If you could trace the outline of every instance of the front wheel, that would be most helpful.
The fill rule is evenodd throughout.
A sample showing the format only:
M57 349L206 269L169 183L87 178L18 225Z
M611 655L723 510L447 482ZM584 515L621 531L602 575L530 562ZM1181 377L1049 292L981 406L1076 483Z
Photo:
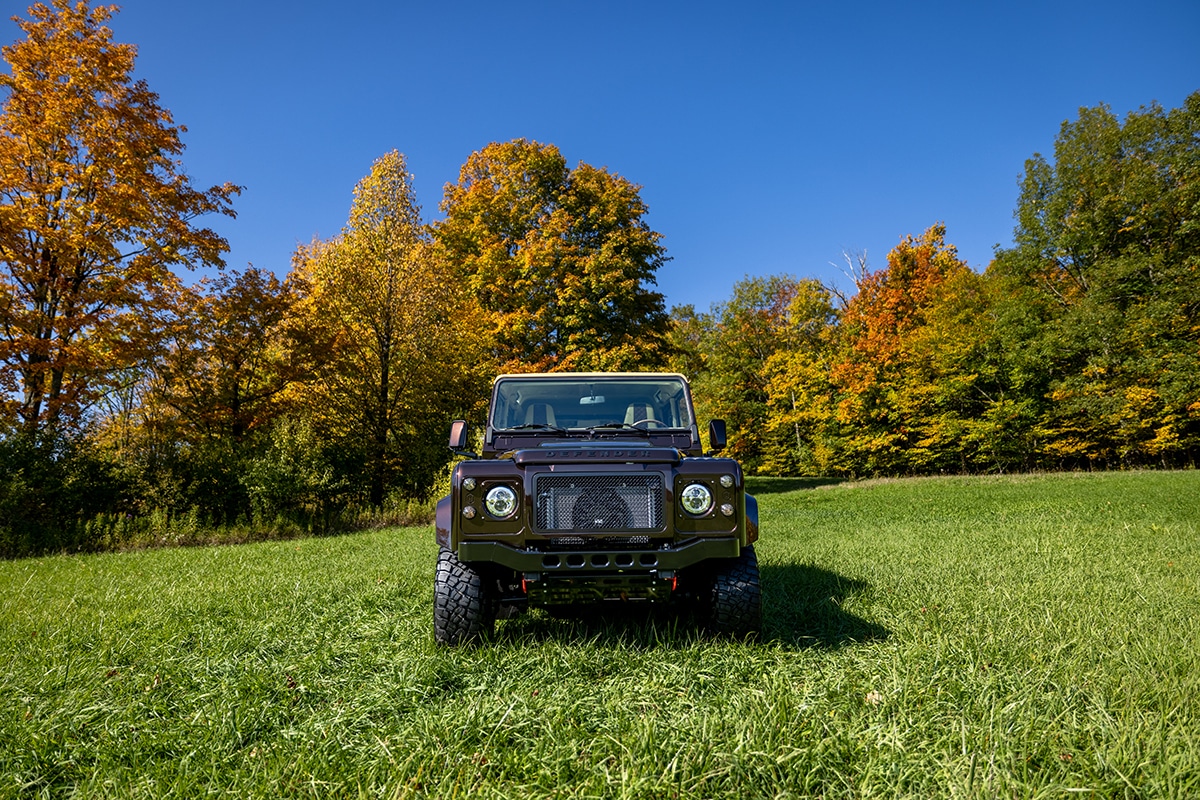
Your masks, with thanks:
M457 645L478 640L492 633L496 614L495 603L489 594L481 574L468 564L461 561L453 551L442 547L439 553L435 577L434 610L434 625L435 639L439 644Z
M757 559L753 546L746 546L738 557L718 562L713 570L707 606L707 627L712 634L741 638L760 632L762 619L761 587Z

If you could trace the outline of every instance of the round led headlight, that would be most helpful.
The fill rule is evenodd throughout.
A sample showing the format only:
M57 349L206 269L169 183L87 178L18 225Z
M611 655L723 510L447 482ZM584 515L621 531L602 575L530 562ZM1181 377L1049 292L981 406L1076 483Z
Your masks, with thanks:
M708 487L700 483L692 483L685 487L680 496L680 504L687 513L697 516L703 515L709 512L713 505L713 496Z
M507 486L500 485L492 488L485 494L485 505L490 515L497 518L505 518L512 515L515 511L517 506L517 500L516 493Z

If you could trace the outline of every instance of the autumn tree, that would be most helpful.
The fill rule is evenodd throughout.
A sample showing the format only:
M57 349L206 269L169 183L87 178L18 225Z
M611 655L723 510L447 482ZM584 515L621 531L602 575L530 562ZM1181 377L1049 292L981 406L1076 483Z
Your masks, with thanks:
M226 273L182 294L180 312L158 366L156 402L169 408L181 426L192 433L186 438L215 438L240 443L252 433L269 425L281 410L279 400L286 388L308 376L307 343L297 342L298 333L292 323L293 309L302 291L293 280L282 281L272 273L252 267L240 272Z
M211 230L194 226L195 219L210 212L233 216L231 200L239 188L229 184L198 191L177 160L183 149L180 127L143 80L133 79L135 46L115 43L107 23L117 8L109 5L90 9L87 3L56 0L49 6L39 3L29 9L30 19L16 19L26 38L1 50L10 72L0 76L4 96L0 116L0 379L5 417L31 431L72 424L107 386L110 374L139 359L154 337L161 312L180 289L173 268L221 264L227 242Z
M679 369L689 370L700 416L725 419L729 430L728 452L743 462L749 471L760 471L769 453L778 447L781 434L768 427L768 365L774 354L788 346L794 329L789 318L789 311L797 296L810 290L809 283L783 274L765 277L747 277L737 283L729 300L712 306L708 312L698 314L689 306L674 308L672 333L673 361Z
M637 186L619 176L584 163L571 170L556 147L521 139L506 143L494 143L469 156L456 184L446 185L442 209L446 218L435 227L438 244L483 308L490 330L494 361L501 370L558 369L626 369L661 365L666 355L664 339L669 326L662 295L652 289L657 269L667 260L659 236L643 219L648 211Z
M166 319L157 345L143 364L121 371L122 384L100 403L88 436L135 478L146 504L174 514L194 510L216 523L232 522L249 514L248 496L242 483L248 461L255 455L262 436L284 409L279 400L285 389L307 374L303 355L296 346L290 321L298 287L264 270L250 268L242 272L224 273L178 293L175 313Z
M300 309L311 340L328 342L327 350L317 367L316 379L299 397L318 430L341 443L347 460L362 463L369 503L379 507L391 487L415 496L425 491L448 455L444 444L450 418L470 411L484 393L485 379L479 366L482 331L477 330L478 310L432 244L423 224L404 157L395 150L377 160L356 187L349 220L339 237L298 249L294 272L311 288Z
M835 305L836 292L816 280L806 279L798 282L794 293L787 304L779 334L779 344L764 365L767 412L765 424L769 444L764 454L763 471L775 475L802 474L825 474L837 471L837 444L838 430L835 410L836 394L829 376L837 351L840 315Z
M942 385L939 378L921 365L916 346L933 313L942 303L945 283L969 271L952 244L945 241L946 227L937 223L919 237L908 236L888 254L886 268L862 275L855 294L842 313L839 352L829 371L838 395L837 412L847 453L844 469L887 474L930 468L930 448L938 453L943 434L930 438L925 407Z

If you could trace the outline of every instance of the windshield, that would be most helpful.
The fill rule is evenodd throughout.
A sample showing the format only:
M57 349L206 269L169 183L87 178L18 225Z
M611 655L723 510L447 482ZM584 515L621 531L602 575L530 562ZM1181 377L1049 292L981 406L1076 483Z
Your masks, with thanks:
M493 400L491 426L499 430L521 430L558 429L564 431L600 428L636 428L642 430L687 429L692 421L686 384L681 377L656 375L644 377L633 376L607 377L562 375L549 377L510 376L498 379Z

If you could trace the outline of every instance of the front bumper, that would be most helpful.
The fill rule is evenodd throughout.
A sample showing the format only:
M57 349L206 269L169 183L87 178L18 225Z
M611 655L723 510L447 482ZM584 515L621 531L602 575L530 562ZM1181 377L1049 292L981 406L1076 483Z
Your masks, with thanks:
M676 544L665 545L656 549L612 549L553 551L521 549L503 543L460 541L458 552L459 558L466 562L488 562L502 565L520 573L539 573L548 577L555 575L593 575L600 577L631 573L645 573L680 570L709 559L736 558L740 553L740 544L736 537L696 538Z

